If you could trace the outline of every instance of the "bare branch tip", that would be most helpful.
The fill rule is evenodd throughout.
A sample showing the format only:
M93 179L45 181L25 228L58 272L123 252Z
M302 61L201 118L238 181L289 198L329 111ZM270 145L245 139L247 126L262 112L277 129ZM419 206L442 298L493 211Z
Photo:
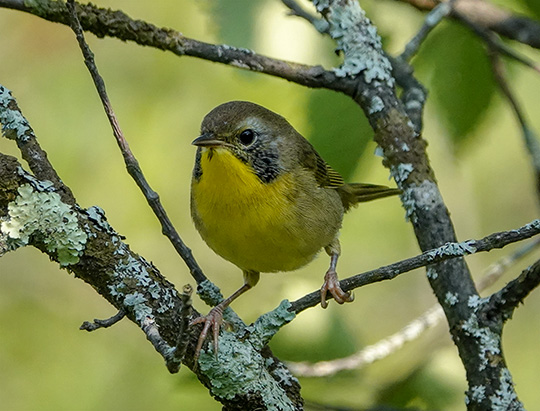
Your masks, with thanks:
M124 310L119 310L117 314L107 319L94 319L93 322L85 321L78 329L83 330L90 332L94 331L100 328L106 328L110 327L118 322L124 318L126 314Z

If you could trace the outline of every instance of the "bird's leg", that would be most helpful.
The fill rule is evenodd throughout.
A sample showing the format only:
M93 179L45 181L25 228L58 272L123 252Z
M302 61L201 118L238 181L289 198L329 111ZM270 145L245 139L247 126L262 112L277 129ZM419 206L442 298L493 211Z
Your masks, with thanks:
M321 288L321 304L322 308L326 308L328 305L326 297L328 291L339 304L347 302L352 302L355 296L348 292L343 291L340 286L336 270L337 263L341 250L339 241L336 237L329 245L325 247L325 250L331 258L330 266L324 277L324 282Z
M223 312L235 299L254 286L258 282L260 274L254 271L244 271L244 285L227 298L211 309L209 313L205 316L199 317L190 322L190 325L204 323L203 329L199 337L194 357L194 362L196 365L203 344L207 336L210 329L212 329L213 334L214 352L217 357L218 350L218 339L220 328L223 322Z

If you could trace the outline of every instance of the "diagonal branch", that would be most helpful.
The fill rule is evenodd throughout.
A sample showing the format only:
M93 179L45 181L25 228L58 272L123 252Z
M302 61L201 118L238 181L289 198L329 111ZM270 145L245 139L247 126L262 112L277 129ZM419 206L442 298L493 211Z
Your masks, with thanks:
M65 204L50 182L39 180L24 171L16 159L0 153L0 254L19 247L32 246L37 248L76 276L92 286L103 297L140 327L157 352L162 356L169 371L177 373L182 362L192 369L215 398L228 409L267 409L276 408L274 404L287 404L289 409L301 409L302 400L298 382L265 345L282 323L291 321L294 316L288 309L290 304L284 303L272 312L265 314L249 329L242 327L236 332L226 332L220 342L220 355L217 359L213 353L202 353L198 368L194 367L193 354L201 327L188 327L190 320L200 315L190 304L191 288L185 286L182 294L178 293L173 285L164 278L156 267L131 250L120 235L108 223L103 211L97 205L86 210L77 205ZM28 122L21 116L12 119L12 128L21 129ZM3 98L12 99L11 93L0 93L0 117L5 118ZM227 352L233 352L243 358L245 362L230 361ZM110 322L120 318L120 314Z
M36 138L34 131L28 122L24 117L16 101L9 90L0 84L0 123L2 126L2 134L9 139L15 140L24 160L25 160L36 177L41 180L49 180L57 190L64 201L73 205L75 201L73 194L69 188L63 183L48 159L47 154L40 146Z
M445 17L449 15L452 10L452 7L450 3L440 3L429 13L425 19L424 23L418 32L407 44L404 50L399 57L408 61L417 53L420 46L429 34Z
M100 75L94 60L94 56L85 40L82 28L78 20L74 0L69 0L67 6L70 12L71 18L70 22L84 57L86 65L91 75L113 131L114 136L122 153L127 170L143 193L148 203L161 224L163 233L171 242L176 250L185 262L189 269L191 274L198 284L208 280L194 258L191 251L182 240L174 227L161 203L159 196L150 186L143 173L136 158L130 149L129 145L123 134L107 94L104 80Z
M514 311L518 306L534 289L540 285L540 259L525 270L515 279L510 282L502 289L490 297L484 309L484 313L491 318L495 318L502 317L504 321L510 319Z

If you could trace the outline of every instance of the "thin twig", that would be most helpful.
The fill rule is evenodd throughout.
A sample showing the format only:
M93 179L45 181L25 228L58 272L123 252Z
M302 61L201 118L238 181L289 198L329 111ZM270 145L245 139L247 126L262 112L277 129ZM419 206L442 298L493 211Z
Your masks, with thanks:
M438 5L430 12L427 15L422 26L418 32L407 44L404 50L399 57L407 61L408 61L417 53L420 46L428 35L445 17L449 15L452 10L451 3L447 2Z
M509 244L530 238L540 233L540 220L535 220L530 223L517 229L513 230L495 233L489 235L479 240L469 240L459 243L448 243L438 248L427 251L417 256L350 277L340 281L341 288L345 291L349 291L362 286L376 282L393 279L399 275L421 267L451 259L462 257L475 253L489 251L496 248L502 248ZM310 307L317 305L320 301L320 291L317 290L297 300L292 302L290 310L298 313Z
M397 332L373 344L368 346L349 356L338 359L313 363L305 362L288 362L287 366L296 376L313 377L320 377L333 375L344 370L360 369L376 361L383 359L399 350L406 343L417 339L427 330L440 323L445 317L443 309L439 304L435 304L418 317ZM512 265L536 249L540 244L540 238L536 238L490 266L477 283L477 288L481 292L496 282L506 271Z
M283 4L290 9L290 14L304 19L314 26L314 28L321 33L327 33L329 26L328 22L324 19L318 17L312 14L307 11L294 0L282 0Z
M487 305L485 312L490 316L501 316L505 321L511 318L514 311L530 292L540 285L540 259L525 270L515 279L510 282L501 290L491 296Z
M185 36L181 33L171 29L158 27L145 21L132 19L122 11L103 8L90 4L77 4L79 21L84 30L92 33L101 38L107 36L125 41L132 41L140 45L168 51L178 56L189 56L281 78L312 88L325 88L351 95L357 91L358 84L351 78L338 76L333 70L326 70L319 65L315 66L301 64L265 56L244 48L239 48L224 44L218 45L203 42ZM69 25L71 20L70 14L66 7L65 3L48 0L41 0L39 12L21 0L12 0L13 5L16 9L37 15L42 18L51 21ZM0 7L5 6L6 0L0 0Z
M119 310L117 314L107 319L94 319L93 322L86 321L80 326L79 330L85 330L90 332L100 328L106 328L110 327L118 322L124 318L126 314L124 310Z
M149 342L151 342L157 352L160 353L165 360L166 366L170 373L176 373L179 371L181 364L177 357L175 348L170 346L161 336L159 332L158 326L152 317L148 316L141 323L141 328L146 335Z
M201 283L207 279L200 267L194 258L191 251L182 240L174 227L162 205L158 194L151 188L144 175L123 134L107 94L105 84L103 79L100 75L94 60L93 54L85 40L82 27L78 19L74 0L68 0L67 4L71 17L71 27L75 34L84 57L86 65L90 73L110 123L118 145L122 153L126 166L128 172L135 181L141 190L151 208L161 224L163 233L171 242L190 270L191 274L198 284Z
M294 375L305 377L319 377L330 376L345 370L359 369L374 362L387 357L401 348L404 344L417 338L427 329L433 327L445 318L443 308L437 304L432 307L423 314L408 324L398 332L371 345L367 346L352 355L338 359L313 363L303 362L287 362L287 366Z

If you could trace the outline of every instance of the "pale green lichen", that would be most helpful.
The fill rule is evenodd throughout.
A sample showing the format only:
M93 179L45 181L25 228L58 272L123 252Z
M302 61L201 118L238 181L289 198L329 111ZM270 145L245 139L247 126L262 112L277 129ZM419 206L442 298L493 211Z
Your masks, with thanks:
M113 235L113 241L119 236L114 229L110 226L105 215L105 211L98 206L91 206L86 211L89 220L91 220L94 224L96 226L102 231Z
M385 107L383 100L378 96L374 96L371 100L370 104L368 108L368 113L371 114L377 113L383 111Z
M468 301L468 307L475 309L476 309L485 303L486 299L482 299L480 296L475 294L476 295L473 295L469 296Z
M406 220L410 220L415 223L416 221L416 214L418 210L422 210L426 212L430 212L439 207L443 207L444 204L437 187L435 183L429 180L425 180L418 184L412 184L404 190L401 195L402 203L406 211Z
M429 279L434 280L436 280L438 277L438 273L436 269L432 266L428 266L426 270L426 275Z
M339 50L344 52L344 60L342 65L334 70L337 76L343 77L348 76L354 77L359 74L363 75L365 82L369 84L376 81L387 84L390 88L394 86L394 81L391 71L391 65L382 49L382 43L375 27L367 17L357 1L352 0L344 1L312 0L318 11L323 13L329 24L328 32L332 38L336 40Z
M445 303L448 305L452 306L458 303L459 301L459 299L457 293L455 293L447 292L445 296Z
M260 354L261 350L278 330L294 318L296 314L289 310L291 306L290 301L284 300L276 309L263 315L253 324L240 330L236 333L230 332L221 332L219 339L219 347L217 357L212 349L202 353L199 359L199 367L211 381L213 394L223 398L231 399L237 395L259 394L267 409L289 410L294 408L293 404L285 394L280 384L291 386L296 380L282 364L276 364L272 358L265 358Z
M125 307L132 307L136 320L141 323L144 319L148 317L153 318L152 313L152 307L147 304L147 300L144 294L137 292L125 295L124 302Z
M223 296L219 288L209 280L206 280L198 284L197 288L197 292L201 299L207 304L211 306L214 306L218 304L223 300Z
M524 410L523 405L519 401L515 391L514 386L510 372L507 368L503 368L501 371L499 380L500 384L494 395L489 396L491 403L491 410L497 411L518 410Z
M249 340L239 340L234 333L227 332L220 334L219 343L219 349L217 358L213 351L201 353L199 360L199 368L208 378L211 385L210 389L213 395L230 400L237 395L260 395L266 409L277 410L295 410L294 405L282 388L266 367L266 359L257 351L253 347Z
M294 311L290 311L291 303L287 300L283 300L277 308L267 313L262 315L251 325L246 328L246 332L249 333L249 339L256 349L260 349L269 342L272 337L286 324L292 321L296 315Z
M8 204L8 215L6 221L1 222L0 229L16 247L27 245L33 235L45 244L47 251L56 253L56 257L62 266L76 264L85 247L88 236L79 226L77 217L71 206L63 203L60 196L54 192L42 192L34 190L30 184L26 184L19 187L16 199Z
M480 403L481 402L487 397L485 395L486 387L481 385L479 386L475 386L471 387L471 396L470 400L474 402Z
M395 178L393 179L397 182L396 183L400 184L406 181L410 174L414 169L413 165L410 163L401 163L396 166L391 166L391 173L390 178Z
M478 343L480 352L479 353L480 358L482 361L479 367L479 371L482 371L487 368L493 356L500 355L500 336L489 328L487 327L481 327L479 324L477 315L473 313L470 316L468 320L463 323L462 328L466 334L476 339Z
M137 321L141 323L147 317L152 317L152 312L154 307L158 313L163 313L175 308L175 292L163 287L151 277L150 272L152 268L151 264L139 256L135 257L129 251L128 246L124 243L120 243L114 254L125 257L115 266L113 274L116 278L116 281L108 286L111 295L118 298L124 306L129 307L133 312ZM142 290L149 292L144 294L137 290Z
M25 142L28 138L27 132L30 130L30 127L20 111L11 109L9 103L14 100L9 90L0 85L0 123L2 126L2 132L5 137L11 139L16 139Z
M529 223L524 226L525 229L532 229L536 230L540 229L540 220L538 219L536 219Z
M429 255L434 258L440 256L463 256L473 254L478 250L474 246L475 242L472 240L468 240L463 242L457 243L447 243L427 253Z

